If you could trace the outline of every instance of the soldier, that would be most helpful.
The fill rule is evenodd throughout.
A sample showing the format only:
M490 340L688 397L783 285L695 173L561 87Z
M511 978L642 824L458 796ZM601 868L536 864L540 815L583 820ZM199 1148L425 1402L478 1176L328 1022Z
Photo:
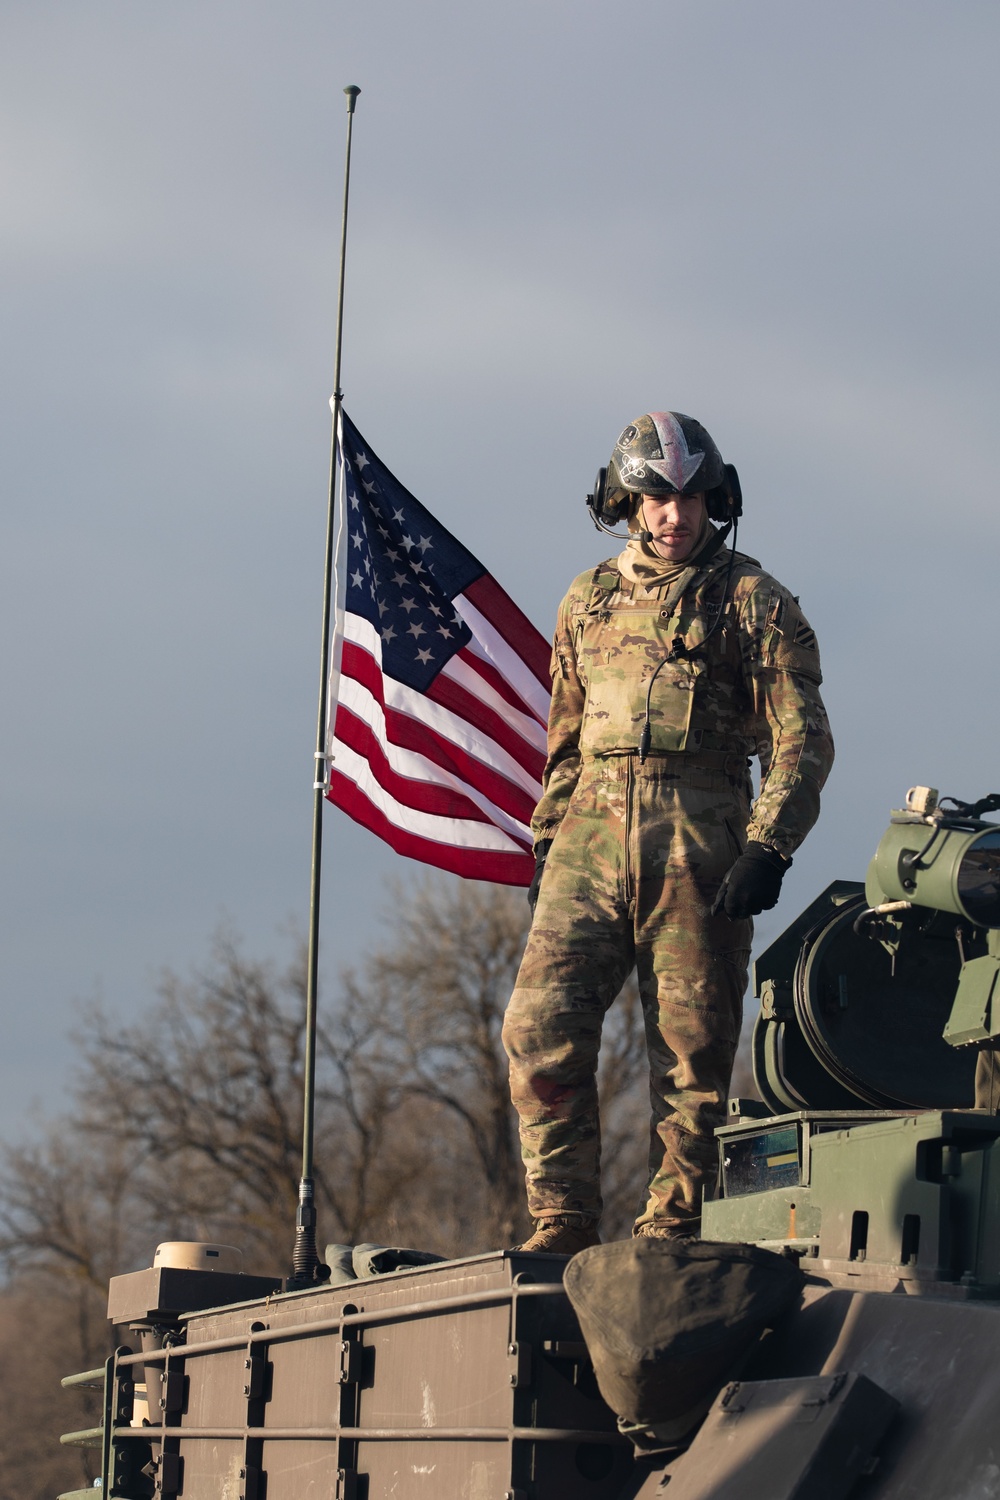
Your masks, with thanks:
M698 1232L702 1192L715 1170L714 1128L721 1126L741 1025L754 915L775 905L792 854L814 823L833 755L815 637L794 598L751 558L735 551L735 525L741 506L738 478L701 424L679 413L654 411L626 426L589 502L603 530L627 516L631 538L619 556L577 577L560 607L552 660L553 686L543 795L532 820L536 864L533 924L503 1027L535 1231L521 1248L570 1254L600 1240L600 1142L596 1073L603 1017L635 965L645 1021L652 1099L648 1196L632 1233L670 1238ZM761 786L753 803L749 757L760 760Z

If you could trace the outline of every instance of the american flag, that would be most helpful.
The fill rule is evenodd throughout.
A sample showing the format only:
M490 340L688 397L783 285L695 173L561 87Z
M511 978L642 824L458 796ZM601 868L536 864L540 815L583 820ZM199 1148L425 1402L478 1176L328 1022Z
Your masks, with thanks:
M403 854L464 876L515 885L529 885L534 869L529 821L541 791L550 689L548 643L477 560L399 483L343 413L339 447L345 536L339 549L343 577L334 644L327 740L328 799Z

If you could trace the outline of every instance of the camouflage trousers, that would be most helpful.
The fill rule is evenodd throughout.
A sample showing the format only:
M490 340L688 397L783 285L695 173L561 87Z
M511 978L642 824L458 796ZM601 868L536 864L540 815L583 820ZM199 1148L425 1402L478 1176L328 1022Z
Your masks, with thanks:
M688 1232L698 1228L703 1187L715 1177L717 1154L712 1131L722 1123L741 1024L753 923L709 914L722 878L742 849L750 810L747 777L687 766L678 771L679 757L618 756L587 760L547 860L529 938L504 1023L513 1101L518 1113L530 1214L538 1220L562 1214L595 1221L601 1216L600 1133L596 1075L603 1017L635 966L645 1022L652 1110L647 1201L635 1223Z

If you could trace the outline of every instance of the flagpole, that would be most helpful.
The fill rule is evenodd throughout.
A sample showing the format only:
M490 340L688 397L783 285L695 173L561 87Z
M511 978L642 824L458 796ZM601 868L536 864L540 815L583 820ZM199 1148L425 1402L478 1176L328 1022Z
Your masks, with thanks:
M311 877L306 990L302 1163L297 1206L292 1275L287 1280L289 1290L309 1286L325 1279L330 1272L321 1264L316 1243L316 1217L313 1174L319 932L323 818L326 787L326 742L330 649L330 625L332 606L339 432L342 403L341 372L346 254L353 117L360 88L351 84L343 89L347 99L347 126L337 312L329 494L326 543L315 765Z

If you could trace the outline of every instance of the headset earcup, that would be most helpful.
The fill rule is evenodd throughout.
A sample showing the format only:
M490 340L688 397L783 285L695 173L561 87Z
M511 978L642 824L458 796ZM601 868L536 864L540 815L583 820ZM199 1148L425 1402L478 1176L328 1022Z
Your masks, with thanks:
M735 466L726 463L723 467L723 478L720 484L706 493L706 506L708 515L711 520L719 522L729 522L742 514L742 493L739 479Z
M598 471L593 491L586 496L586 504L592 515L595 525L600 525L602 521L606 487L607 470L601 467Z
M586 503L598 527L612 527L624 520L628 519L631 501L635 497L621 488L616 481L612 486L612 493L617 495L617 499L609 500L608 468L602 467L598 471L595 481L593 492L587 495Z
M601 521L607 526L613 526L619 522L627 512L627 502L610 503L608 497L608 468L602 466L598 471L595 483L592 508Z
M724 484L729 500L726 519L736 518L743 514L742 490L738 474L734 465L727 463L724 466Z
M594 485L594 506L595 514L601 519L606 521L605 510L607 491L607 476L608 472L606 467L600 467L597 472Z

